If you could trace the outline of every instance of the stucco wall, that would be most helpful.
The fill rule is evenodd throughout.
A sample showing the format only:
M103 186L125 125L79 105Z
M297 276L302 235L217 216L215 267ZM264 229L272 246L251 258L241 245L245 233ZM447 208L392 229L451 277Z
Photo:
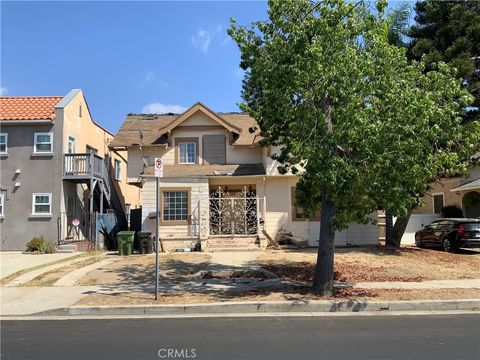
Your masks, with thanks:
M58 237L57 222L60 212L62 165L61 149L62 145L61 120L57 118L54 125L2 125L1 132L8 134L8 156L3 156L0 161L1 173L1 188L5 198L4 218L0 220L1 250L24 250L26 242L30 241L33 237L42 235L57 244ZM33 156L34 132L54 132L53 146L54 156ZM33 193L52 193L52 199L51 216L39 218L31 216L32 210L32 199ZM21 171L20 175L15 175L17 168ZM21 183L19 187L13 186L17 182Z
M423 199L424 204L421 208L414 209L413 214L434 214L433 205L433 195L443 193L444 197L444 206L456 206L462 208L461 200L461 196L455 192L451 192L450 190L460 185L460 178L451 178L447 179L441 179L438 183L434 183L430 184L431 189L426 193Z
M114 180L113 182L123 208L125 209L125 204L131 204L132 209L140 207L141 201L139 188L127 183L127 173L128 151L116 153L112 152L107 148L114 136L94 122L88 109L88 106L82 92L78 92L63 110L64 116L64 121L63 138L65 153L68 148L68 139L70 135L76 139L76 153L83 153L87 152L87 145L98 150L97 155L104 157L110 155L112 175L113 175L114 160L119 160L121 164L120 180ZM81 107L81 117L80 114L80 105Z

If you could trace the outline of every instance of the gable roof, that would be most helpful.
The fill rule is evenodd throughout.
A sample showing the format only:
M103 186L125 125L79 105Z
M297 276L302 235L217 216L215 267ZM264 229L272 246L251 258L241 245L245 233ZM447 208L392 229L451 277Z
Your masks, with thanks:
M232 132L239 133L241 130L237 127L232 125L224 120L223 118L200 102L198 102L192 106L179 116L170 124L164 128L159 130L167 132L170 131L174 128L179 125L186 120L199 111L203 113L213 120L215 121L228 130Z
M141 145L148 146L152 146L166 143L161 137L173 129L198 111L201 111L228 130L239 135L232 144L237 145L256 145L260 140L259 132L250 133L249 128L258 126L256 121L246 113L215 113L204 105L200 103L197 103L181 114L129 114L125 119L109 147L118 148ZM143 139L139 138L142 133Z
M62 100L62 96L22 96L18 97L0 97L0 120L3 121L32 120L49 120L53 121L55 117L54 111L56 104Z

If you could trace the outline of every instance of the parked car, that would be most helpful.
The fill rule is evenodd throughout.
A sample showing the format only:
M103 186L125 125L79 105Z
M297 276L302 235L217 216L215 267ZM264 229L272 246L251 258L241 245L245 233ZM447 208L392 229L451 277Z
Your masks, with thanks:
M460 248L475 247L480 247L480 219L458 218L440 218L415 233L415 242L416 246L421 248L427 246L441 246L445 251L449 252L454 251Z

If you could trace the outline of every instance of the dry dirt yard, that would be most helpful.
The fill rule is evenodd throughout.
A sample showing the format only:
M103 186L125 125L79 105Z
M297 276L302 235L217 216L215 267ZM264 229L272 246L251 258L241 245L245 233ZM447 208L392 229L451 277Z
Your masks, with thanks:
M480 251L465 251L455 254L446 253L438 250L405 247L397 254L387 253L380 247L362 248L336 249L335 260L335 276L338 281L354 282L375 281L414 281L456 279L480 279ZM76 305L174 304L239 301L317 300L321 299L388 300L457 299L480 298L480 289L434 289L430 290L372 289L361 289L341 288L335 289L335 296L331 298L322 298L310 294L308 286L292 286L280 289L260 288L242 292L223 291L169 292L160 293L159 302L154 301L154 294L150 292L121 292L110 294L94 293L80 300ZM316 249L267 251L256 257L262 267L275 273L283 279L311 282L316 259ZM110 284L125 280L137 282L145 281L145 276L153 276L155 258L151 256L132 256L115 263L107 269L94 270L81 280L81 284ZM191 280L190 275L204 269L211 257L203 253L167 254L161 256L161 274L165 280L176 282ZM136 277L131 274L136 272L144 276Z
M113 263L90 272L77 282L77 285L108 285L124 283L134 285L141 285L149 283L155 278L155 254L148 255L135 255L127 256ZM209 262L210 256L204 253L173 253L161 254L159 261L159 271L161 278L168 279L169 282L175 283L187 280L188 276L205 268Z
M385 251L383 247L369 247L367 248L344 248L335 250L335 280L349 282L369 282L402 281L413 282L431 280L460 279L480 279L480 251L462 250L457 253L448 253L434 249L421 249L414 247L403 247L400 252L394 253ZM317 254L315 249L307 249L305 250L268 251L258 257L261 266L285 279L312 282Z

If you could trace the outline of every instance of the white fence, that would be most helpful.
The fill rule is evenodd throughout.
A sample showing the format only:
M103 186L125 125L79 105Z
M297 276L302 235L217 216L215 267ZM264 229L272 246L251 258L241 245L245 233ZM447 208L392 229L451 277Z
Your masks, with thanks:
M438 214L412 214L404 234L401 241L402 244L414 244L415 240L414 241L415 232L421 229L426 225L430 224L433 221L439 218L441 216ZM396 222L396 217L395 220Z

